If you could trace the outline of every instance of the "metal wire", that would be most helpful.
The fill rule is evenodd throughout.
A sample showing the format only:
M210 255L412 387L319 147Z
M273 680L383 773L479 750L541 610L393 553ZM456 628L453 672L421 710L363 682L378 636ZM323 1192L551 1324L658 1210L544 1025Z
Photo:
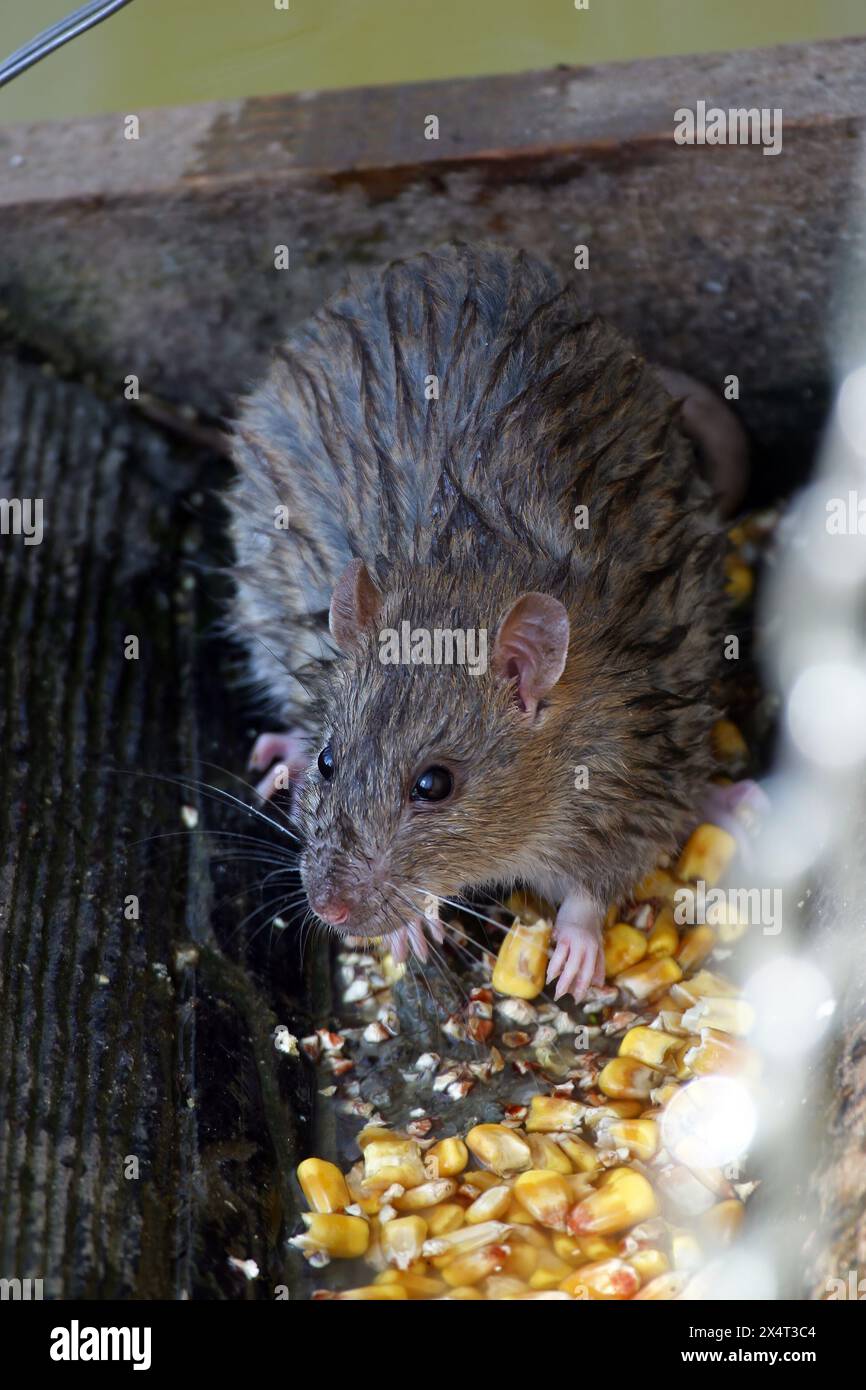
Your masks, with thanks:
M37 62L68 42L101 22L131 2L131 0L90 0L90 1L40 33L33 39L14 52L0 64L0 87L11 81Z

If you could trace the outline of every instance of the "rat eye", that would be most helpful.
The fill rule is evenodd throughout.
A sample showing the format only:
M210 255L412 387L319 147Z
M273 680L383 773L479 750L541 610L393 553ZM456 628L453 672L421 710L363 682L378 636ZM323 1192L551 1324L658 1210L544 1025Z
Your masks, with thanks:
M334 770L334 763L330 745L326 745L321 751L318 756L317 763L318 769L323 779L327 781L331 780Z
M445 768L438 766L431 766L424 771L417 780L411 792L411 799L432 802L441 801L448 797L453 788L453 778L451 773Z

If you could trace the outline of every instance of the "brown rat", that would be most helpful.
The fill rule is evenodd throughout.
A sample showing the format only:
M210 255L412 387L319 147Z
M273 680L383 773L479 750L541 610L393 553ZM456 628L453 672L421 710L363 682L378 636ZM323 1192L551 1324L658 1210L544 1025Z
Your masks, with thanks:
M291 735L265 735L253 755L262 768L279 756L301 785L296 814L306 844L300 871L311 905L323 920L352 935L393 934L397 949L424 952L423 928L439 931L428 904L489 884L521 883L560 904L550 974L578 997L604 974L599 930L605 908L684 839L711 776L712 686L721 666L723 611L722 526L673 400L654 369L534 258L490 246L455 246L389 265L334 297L280 348L267 380L244 404L237 430L238 479L229 498L237 559L234 625L249 652L251 674Z

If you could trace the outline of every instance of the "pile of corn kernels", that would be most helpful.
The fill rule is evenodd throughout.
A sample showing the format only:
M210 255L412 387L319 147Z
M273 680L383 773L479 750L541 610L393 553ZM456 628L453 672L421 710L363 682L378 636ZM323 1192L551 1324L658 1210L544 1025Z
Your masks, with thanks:
M674 893L686 884L719 882L737 848L730 833L707 823L694 831L676 865L658 869L639 885L625 911L610 910L604 936L607 981L593 1031L620 1038L617 1055L597 1061L581 1100L574 1098L571 1083L504 1109L501 1123L478 1124L462 1135L423 1139L371 1123L356 1137L362 1158L344 1175L336 1165L314 1157L299 1164L298 1177L307 1205L304 1232L292 1241L318 1267L332 1260L362 1260L370 1273L357 1287L338 1292L322 1290L313 1297L368 1300L665 1299L697 1296L701 1268L739 1232L753 1184L719 1170L695 1166L665 1146L662 1115L688 1082L715 1075L754 1080L758 1057L744 1040L754 1019L734 984L704 966L712 952L721 959L746 925L719 913L714 922L680 929L674 919ZM491 980L493 991L507 999L528 1001L543 993L552 923L541 917L513 922L500 949ZM719 762L733 769L747 750L737 726L721 720L713 733Z

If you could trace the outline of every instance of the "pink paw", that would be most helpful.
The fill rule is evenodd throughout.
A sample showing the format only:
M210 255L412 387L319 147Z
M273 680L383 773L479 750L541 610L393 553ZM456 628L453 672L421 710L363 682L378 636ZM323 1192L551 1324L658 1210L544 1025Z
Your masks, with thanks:
M595 925L562 924L557 920L554 930L555 945L548 967L546 979L548 984L557 979L554 996L557 1000L569 991L577 1003L583 999L591 985L603 986L605 979L604 954L600 928Z
M275 791L289 789L305 775L310 763L310 752L307 736L298 729L281 733L263 733L255 741L249 759L250 770L259 771L267 770L266 775L257 783L256 790L263 799L269 799Z
M422 919L414 919L391 934L385 939L395 962L401 964L407 960L410 950L422 962L427 961L429 953L427 940L425 934L425 927L434 941L441 945L444 940L444 928L438 920L426 916Z

